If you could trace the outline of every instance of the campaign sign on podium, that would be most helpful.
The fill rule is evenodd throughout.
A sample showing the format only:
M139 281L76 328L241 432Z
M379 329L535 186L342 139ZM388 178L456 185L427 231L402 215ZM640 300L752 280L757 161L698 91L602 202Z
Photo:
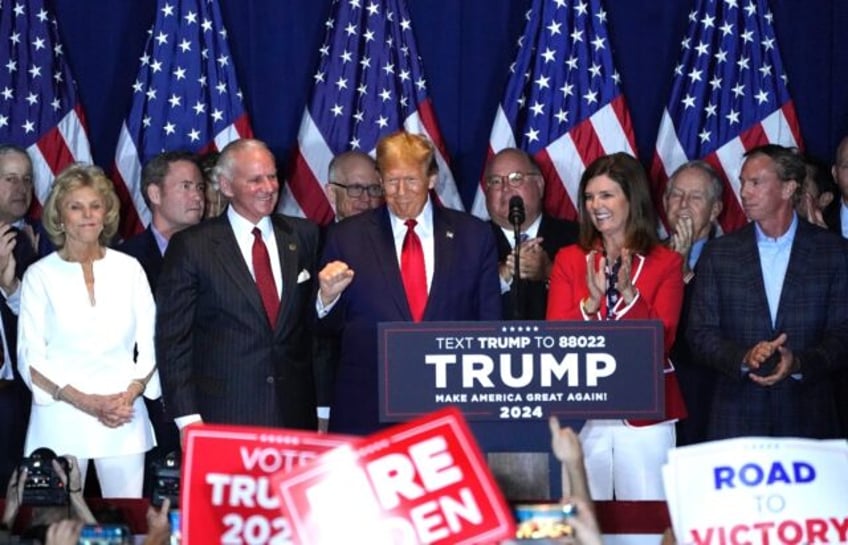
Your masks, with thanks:
M538 419L552 415L573 419L610 418L660 419L664 417L664 357L662 324L658 321L625 321L557 322L534 321L518 322L392 322L378 324L379 358L379 415L382 422L403 421L448 406L459 407L467 419L494 421Z

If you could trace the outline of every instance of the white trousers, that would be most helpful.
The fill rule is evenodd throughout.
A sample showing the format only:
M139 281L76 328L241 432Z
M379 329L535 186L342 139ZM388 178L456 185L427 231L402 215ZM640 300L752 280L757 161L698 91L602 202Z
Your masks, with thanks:
M666 463L668 451L675 446L675 422L666 422L644 427L631 427L622 420L587 420L579 435L583 449L590 494L593 500L666 500L662 481L661 468Z
M144 480L144 467L145 453L97 458L93 459L103 498L141 498ZM84 486L88 465L88 459L79 459L82 481Z

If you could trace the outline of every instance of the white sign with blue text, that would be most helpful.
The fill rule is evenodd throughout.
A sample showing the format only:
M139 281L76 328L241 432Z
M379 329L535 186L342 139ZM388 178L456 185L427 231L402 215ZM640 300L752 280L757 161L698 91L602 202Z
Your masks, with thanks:
M793 438L736 438L680 448L670 451L668 464L662 469L672 524L679 544L714 545L815 544L848 543L848 442L841 440L820 440Z

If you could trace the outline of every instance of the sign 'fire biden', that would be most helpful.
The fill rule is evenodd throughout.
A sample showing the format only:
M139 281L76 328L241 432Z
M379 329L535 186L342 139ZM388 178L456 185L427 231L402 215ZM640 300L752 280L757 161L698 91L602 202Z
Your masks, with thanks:
M391 428L370 436L355 444L342 446L316 459L313 463L290 472L282 472L271 477L286 519L291 521L295 542L305 545L317 545L327 543L366 543L372 545L467 545L496 542L514 535L513 518L460 413L454 409L445 409L421 419Z

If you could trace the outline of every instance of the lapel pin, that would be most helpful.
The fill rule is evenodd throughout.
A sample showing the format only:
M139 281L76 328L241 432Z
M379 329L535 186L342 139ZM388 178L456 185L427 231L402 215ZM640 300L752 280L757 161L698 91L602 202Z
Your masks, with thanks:
M448 239L453 239L454 237L454 232L452 231L446 231L446 235Z
M289 243L288 247L290 251L296 251L297 247L295 243Z

